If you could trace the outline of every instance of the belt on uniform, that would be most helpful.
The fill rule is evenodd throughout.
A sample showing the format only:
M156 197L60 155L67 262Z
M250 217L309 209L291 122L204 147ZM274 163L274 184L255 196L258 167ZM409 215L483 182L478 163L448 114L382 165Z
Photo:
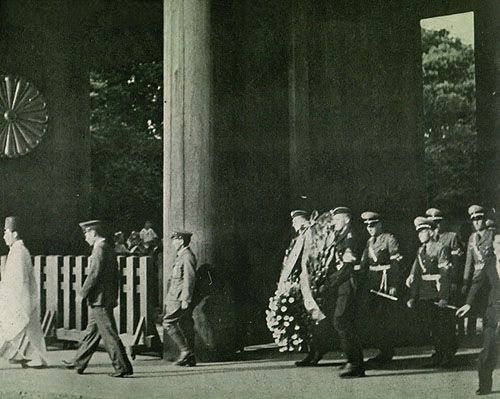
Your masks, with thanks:
M440 283L441 275L439 274L423 274L421 277L423 281L434 281L436 285L436 288L439 293L441 285Z
M369 270L375 272L382 272L381 282L380 284L379 291L382 292L386 292L388 287L387 286L388 284L387 279L388 281L387 275L387 271L390 269L391 265L376 265L374 266L369 266Z

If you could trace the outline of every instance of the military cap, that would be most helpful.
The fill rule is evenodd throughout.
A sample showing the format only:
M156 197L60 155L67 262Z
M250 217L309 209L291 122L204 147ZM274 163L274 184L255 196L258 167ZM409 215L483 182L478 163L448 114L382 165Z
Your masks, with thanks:
M435 221L427 217L423 217L419 216L420 217L415 218L414 223L416 230L419 231L423 229L434 229L436 226Z
M90 221L80 222L79 225L84 231L88 229L92 229L97 227L101 227L104 225L104 221L100 220L88 220Z
M485 212L484 208L478 205L473 205L468 208L468 212L470 216L471 219L475 219L479 218L480 219L484 217L485 216Z
M346 207L342 206L341 207L337 207L332 211L332 215L343 214L347 214L351 215L352 213L350 209Z
M425 213L427 217L431 219L436 221L441 220L444 218L443 212L440 210L436 208L429 208Z
M292 219L296 217L302 216L307 218L308 217L308 213L307 211L298 209L299 210L295 210L291 211L290 215Z
M183 239L190 238L192 235L192 233L188 231L184 230L174 230L171 235L170 238L173 239Z
M6 217L5 222L4 229L6 230L15 231L19 231L20 227L20 218L16 216L8 216L10 217Z
M381 221L381 216L379 213L370 211L366 211L361 214L361 218L363 219L365 224L369 225L374 224Z

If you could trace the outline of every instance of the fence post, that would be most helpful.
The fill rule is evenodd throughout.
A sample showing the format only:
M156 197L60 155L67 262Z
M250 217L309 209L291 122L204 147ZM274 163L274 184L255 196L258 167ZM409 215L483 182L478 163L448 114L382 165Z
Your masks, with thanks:
M39 305L40 317L44 317L46 310L46 300L45 295L46 295L44 287L45 285L45 268L46 260L45 256L33 256L33 262L34 272L36 283L37 293L39 300Z
M126 334L134 335L135 330L135 326L138 320L136 297L137 290L136 283L136 271L138 262L138 258L134 256L126 258L126 280L124 288L126 296Z
M75 278L73 288L75 295L80 293L83 285L86 270L88 262L88 258L85 256L79 256L75 258L74 274ZM87 309L84 301L75 299L75 329L78 331L82 331L86 328L87 320Z
M147 347L160 347L160 340L155 323L155 317L157 293L154 288L157 277L157 273L155 273L155 266L153 257L140 257L139 273L140 283L140 314L145 318L144 323L143 339Z
M74 300L75 296L72 290L72 274L75 262L75 258L72 256L66 256L63 258L62 273L62 280L63 304L63 328L67 330L71 329L73 324L72 319L74 320L74 309L75 305Z
M117 263L119 278L118 296L117 301L117 305L114 309L114 315L118 331L118 333L126 332L126 326L124 322L124 318L123 305L127 303L126 298L124 298L125 275L127 268L127 258L123 256L117 256Z
M53 316L53 327L57 328L61 326L62 316L62 305L61 284L60 271L63 257L58 255L56 256L47 256L46 261L46 301L47 311L51 312Z

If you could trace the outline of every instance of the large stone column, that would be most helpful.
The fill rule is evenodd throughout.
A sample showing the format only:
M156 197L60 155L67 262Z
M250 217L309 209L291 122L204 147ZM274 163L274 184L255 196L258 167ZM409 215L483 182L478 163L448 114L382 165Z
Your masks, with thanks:
M221 240L215 217L217 208L225 215L229 206L214 200L216 196L215 189L221 185L215 177L215 160L222 156L220 151L214 151L215 144L214 125L217 125L212 104L213 91L212 40L215 26L211 26L213 6L209 0L165 0L164 5L164 69L164 235L165 251L164 272L166 286L175 254L170 245L170 234L173 229L185 229L193 232L192 248L198 260L198 277L196 283L201 294L193 312L196 332L196 355L199 360L211 360L220 359L235 350L234 338L236 330L232 318L233 313L229 297L214 288L219 281L215 276L221 273L215 250L231 251L231 242ZM165 333L164 346L164 359L174 361L178 350ZM213 277L214 285L210 287Z
M500 3L496 0L489 0L480 3L474 15L475 26L476 82L476 100L477 108L476 115L478 134L478 165L480 182L480 201L487 207L498 207L500 198L499 176L500 160L500 58Z
M166 259L167 265L172 259L169 243L169 235L173 228L187 229L194 233L192 246L200 264L212 262L211 214L212 210L212 152L211 101L212 91L211 80L210 23L210 0L165 0L164 5L164 176L164 226Z
M310 27L309 23L310 11L310 0L294 0L291 4L290 23L289 76L289 89L290 151L290 159L289 166L291 207L301 207L299 197L310 193L309 183L310 147L309 137L310 133L309 122L309 48L308 43Z

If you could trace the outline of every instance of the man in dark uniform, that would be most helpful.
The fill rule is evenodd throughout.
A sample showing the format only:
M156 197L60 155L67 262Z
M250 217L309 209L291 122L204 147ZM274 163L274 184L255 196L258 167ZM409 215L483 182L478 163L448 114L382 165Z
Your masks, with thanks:
M462 294L467 295L475 272L482 269L485 259L485 254L489 253L494 239L494 231L486 228L486 214L483 207L476 205L469 206L468 212L473 226L474 231L469 238L468 242L462 288ZM482 289L477 295L476 301L479 304L473 308L468 314L468 331L475 331L476 317L476 310L486 308L488 299L487 289Z
M464 253L459 242L457 233L445 230L443 225L444 219L444 215L442 211L436 208L431 208L426 211L426 216L435 222L436 227L433 233L433 240L437 241L448 248L451 258L452 265L451 274L450 302L455 305L464 303L461 293L461 288L464 272L464 264L463 257ZM455 333L450 339L452 340L455 350L453 354L449 353L446 358L442 359L441 365L446 366L454 355L458 346L458 341ZM462 324L458 326L463 331L463 320L456 320L456 322Z
M196 264L196 259L189 246L191 239L192 233L186 231L176 230L171 236L173 246L176 252L176 256L167 285L167 293L165 301L165 315L163 319L163 327L180 350L180 356L175 364L179 366L196 366L196 361L194 351L194 324L192 316L192 305L195 282Z
M113 247L105 240L104 223L98 219L80 223L87 242L92 248L92 253L89 259L89 272L79 295L80 299L86 299L89 307L88 314L88 322L85 335L73 361L71 362L63 361L68 368L76 368L78 374L82 374L86 368L102 337L104 346L110 357L115 371L110 376L119 378L133 375L133 368L128 358L124 347L118 335L113 313L113 308L117 306L119 279L119 274L116 257Z
M309 339L307 340L308 354L304 359L295 362L296 367L305 367L316 366L323 356L330 349L329 340L329 319L327 319L316 301L314 293L314 284L310 283L314 279L314 275L309 274L307 263L311 250L312 240L310 228L309 213L303 210L295 210L291 212L292 225L295 232L295 236L292 240L283 260L283 265L278 285L278 289L289 280L298 281L302 297L304 308L308 313L310 318L316 322L312 325L304 326L309 328Z
M470 285L465 305L456 312L457 316L464 317L470 310L475 308L483 314L483 345L478 364L479 388L475 393L479 395L491 394L492 388L492 374L497 362L496 330L498 322L496 311L496 305L499 295L499 278L496 266L496 258L493 245L494 235L485 228L484 217L484 208L474 205L469 208L469 213L476 230L469 240L466 268L467 278L471 278ZM469 286L469 280L467 280L466 288Z
M372 366L379 366L391 360L394 354L394 332L395 328L394 317L395 308L393 303L389 300L370 292L371 290L393 296L397 295L397 287L399 283L399 263L402 259L399 250L399 244L396 238L390 233L384 232L380 214L368 211L361 215L370 235L363 253L360 264L360 283L363 288L363 302L362 320L363 330L370 334L370 342L380 349L380 353L368 361Z
M451 257L448 248L431 238L436 225L432 219L421 217L417 217L414 222L421 245L418 251L412 270L414 270L413 279L410 284L411 294L407 304L409 308L416 308L418 315L425 330L431 332L435 349L435 353L429 366L447 366L456 349L453 338L455 329L454 313L447 307L449 302L451 285ZM445 358L447 363L442 363Z
M342 349L347 360L347 364L339 376L342 378L348 378L365 377L362 348L355 323L356 307L356 293L353 273L356 260L354 239L351 228L351 211L345 207L337 207L332 211L334 228L334 248L331 254L329 280L329 289L334 297L333 314L333 324L339 338Z

